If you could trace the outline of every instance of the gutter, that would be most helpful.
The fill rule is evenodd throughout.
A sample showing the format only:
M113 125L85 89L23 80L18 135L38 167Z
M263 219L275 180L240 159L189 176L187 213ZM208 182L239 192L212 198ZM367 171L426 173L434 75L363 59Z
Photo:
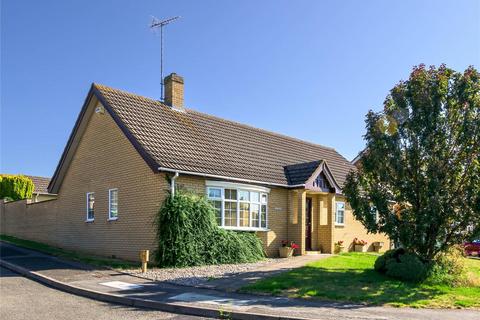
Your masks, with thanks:
M181 174L199 176L213 178L228 180L243 182L275 186L287 188L294 188L305 187L305 184L290 185L274 183L260 181L247 179L237 178L219 175L210 174L187 171L168 168L162 167L158 167L158 171L171 172L176 174L174 175Z

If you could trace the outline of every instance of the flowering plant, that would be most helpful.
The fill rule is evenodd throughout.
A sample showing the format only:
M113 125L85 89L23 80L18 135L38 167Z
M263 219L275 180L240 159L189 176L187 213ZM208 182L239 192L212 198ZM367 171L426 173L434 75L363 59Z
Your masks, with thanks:
M296 244L292 241L290 245L291 248L294 249L298 249L299 247L300 246Z
M293 249L297 249L300 247L292 241L282 240L281 245L282 243L282 247L289 247Z
M353 243L355 245L366 245L367 243L367 241L358 239L359 238L354 238Z

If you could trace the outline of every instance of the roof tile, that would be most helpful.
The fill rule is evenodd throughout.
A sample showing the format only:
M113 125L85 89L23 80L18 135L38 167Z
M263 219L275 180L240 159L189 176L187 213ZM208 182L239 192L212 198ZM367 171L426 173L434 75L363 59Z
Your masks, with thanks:
M112 109L134 137L151 157L158 163L159 167L252 180L276 184L292 184L285 175L284 166L323 160L327 161L332 173L339 184L343 185L347 173L354 168L350 162L333 149L213 116L189 109L184 112L176 111L158 101L115 89L102 85L95 84L95 86Z

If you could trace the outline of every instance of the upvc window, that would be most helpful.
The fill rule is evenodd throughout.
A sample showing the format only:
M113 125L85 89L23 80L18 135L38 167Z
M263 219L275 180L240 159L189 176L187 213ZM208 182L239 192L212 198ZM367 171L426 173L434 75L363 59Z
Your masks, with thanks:
M335 224L340 225L346 224L345 223L345 202L336 202L335 220Z
M87 206L87 217L86 221L93 221L94 219L94 210L95 200L95 196L94 192L89 192L86 194Z
M108 220L114 220L118 219L118 189L114 188L116 189L109 189L109 213Z
M207 187L207 196L216 211L216 219L219 226L230 229L251 230L266 229L268 215L267 211L268 201L268 193L262 189L253 187L250 189L246 185L236 186L232 184L222 183L226 186L211 186Z

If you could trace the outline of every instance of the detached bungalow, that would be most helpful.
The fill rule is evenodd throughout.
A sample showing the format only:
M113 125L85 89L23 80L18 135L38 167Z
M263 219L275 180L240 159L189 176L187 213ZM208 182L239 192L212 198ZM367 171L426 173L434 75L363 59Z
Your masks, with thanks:
M267 255L276 256L283 240L293 241L299 245L299 254L319 251L329 253L334 252L336 241L344 241L345 248L351 248L354 237L368 241L366 250L373 250L373 242L382 242L386 250L391 242L382 234L367 234L362 224L354 219L351 209L342 194L342 189L347 173L355 167L333 149L205 114L185 107L183 101L184 79L173 73L165 78L165 103L97 84L92 85L48 189L50 193L58 194L57 200L46 202L39 211L50 223L31 223L27 214L14 216L9 214L8 204L4 204L3 232L28 237L30 228L37 228L36 239L59 246L104 255L136 260L140 249L155 249L156 235L153 223L157 212L168 193L180 188L207 196L215 206L218 225L223 228L242 231L253 231L262 239Z

